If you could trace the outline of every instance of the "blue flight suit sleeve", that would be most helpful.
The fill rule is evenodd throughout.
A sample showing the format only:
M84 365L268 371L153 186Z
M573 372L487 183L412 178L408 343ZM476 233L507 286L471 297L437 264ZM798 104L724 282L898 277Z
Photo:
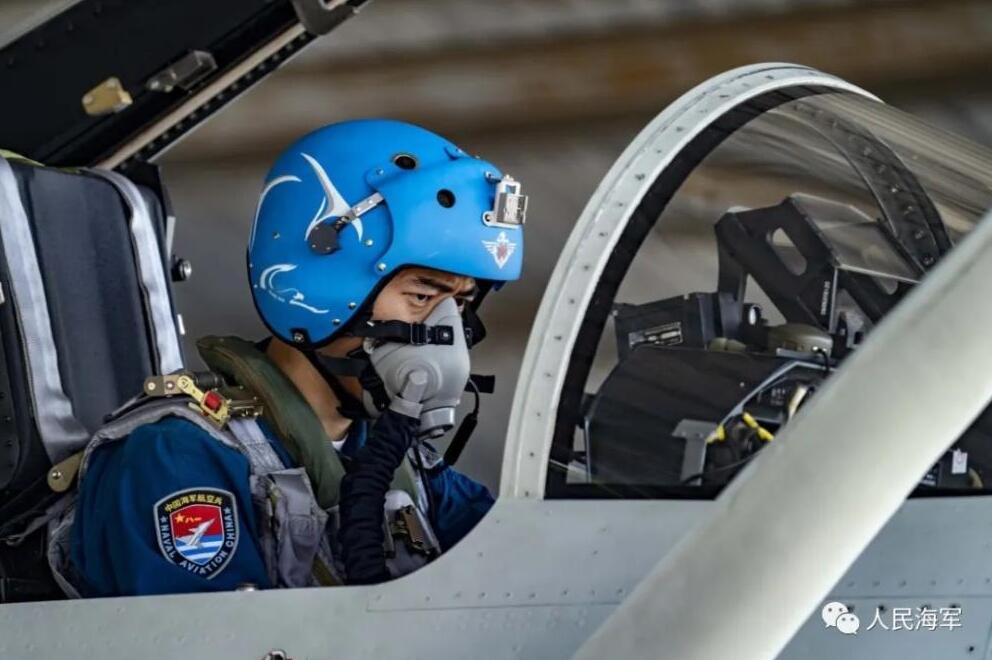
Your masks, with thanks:
M428 481L435 508L435 533L444 552L464 537L492 507L494 498L486 487L443 463L428 471Z
M95 449L80 487L71 542L71 560L85 596L116 596L232 590L244 582L264 588L270 585L257 541L256 524L249 484L248 459L187 420L170 417L134 430L128 437Z

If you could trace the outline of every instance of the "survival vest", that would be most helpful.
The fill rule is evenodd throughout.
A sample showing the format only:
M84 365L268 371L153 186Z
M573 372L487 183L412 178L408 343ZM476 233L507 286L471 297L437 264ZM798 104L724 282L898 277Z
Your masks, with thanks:
M290 380L252 343L236 337L206 337L196 343L210 374L177 373L147 379L143 394L114 414L109 422L95 433L82 453L55 468L61 481L81 484L95 449L123 439L139 427L170 416L183 418L209 433L216 440L244 454L250 465L250 487L258 528L258 539L271 583L279 588L342 584L342 568L336 546L339 487L346 470L313 410ZM396 473L385 502L387 568L394 577L411 572L438 554L440 548L426 518L427 496L424 483L406 458ZM49 526L48 561L56 580L69 597L79 597L78 583L69 559L69 541L74 518L75 489L64 499ZM261 416L299 467L287 468L272 448L256 418Z

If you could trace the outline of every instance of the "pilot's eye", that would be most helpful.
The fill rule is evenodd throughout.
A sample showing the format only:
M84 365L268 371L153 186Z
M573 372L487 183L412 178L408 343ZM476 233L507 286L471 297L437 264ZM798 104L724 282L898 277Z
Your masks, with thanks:
M430 294L416 292L408 295L418 304L424 304L430 301L434 297Z

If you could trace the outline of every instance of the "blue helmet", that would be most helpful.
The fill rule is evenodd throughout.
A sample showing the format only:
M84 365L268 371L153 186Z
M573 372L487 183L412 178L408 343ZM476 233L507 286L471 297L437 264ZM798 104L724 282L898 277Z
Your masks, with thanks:
M398 270L408 266L423 266L498 284L519 278L523 251L523 225L527 198L520 194L520 185L493 165L468 154L445 139L422 128L395 120L355 120L329 125L302 137L279 156L267 177L257 207L248 246L248 270L254 302L266 326L283 341L312 346L322 345L339 334Z

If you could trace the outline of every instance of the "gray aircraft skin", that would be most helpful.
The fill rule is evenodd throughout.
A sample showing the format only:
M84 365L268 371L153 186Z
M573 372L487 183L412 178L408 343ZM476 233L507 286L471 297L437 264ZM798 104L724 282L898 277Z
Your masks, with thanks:
M364 586L78 600L0 606L0 656L7 658L425 658L805 658L989 658L992 617L992 494L976 489L968 495L906 498L992 398L992 353L986 345L992 306L983 305L992 276L992 223L978 221L992 202L992 160L988 152L895 112L869 93L828 74L797 65L769 63L734 70L706 81L670 105L636 137L603 180L570 234L534 321L508 426L499 496L493 509L463 541L425 568L387 584ZM735 113L785 113L796 126L815 123L818 98L862 132L876 131L912 168L960 243L867 337L819 392L715 499L620 496L571 498L567 487L552 489L554 471L578 472L553 460L560 407L573 359L574 351L619 243L648 203L663 210L686 178L685 163L699 163L700 137ZM909 609L915 626L921 610L938 612L936 626L894 631L893 616ZM817 150L800 140L777 152L816 162ZM737 171L760 170L746 148L735 154ZM844 623L822 611L832 601L848 610ZM961 192L931 183L950 171ZM807 182L795 190L820 195L825 187ZM710 269L692 287L712 287ZM729 199L720 212L749 201ZM884 625L869 628L876 612ZM761 144L779 144L773 133ZM816 173L829 180L829 167Z

